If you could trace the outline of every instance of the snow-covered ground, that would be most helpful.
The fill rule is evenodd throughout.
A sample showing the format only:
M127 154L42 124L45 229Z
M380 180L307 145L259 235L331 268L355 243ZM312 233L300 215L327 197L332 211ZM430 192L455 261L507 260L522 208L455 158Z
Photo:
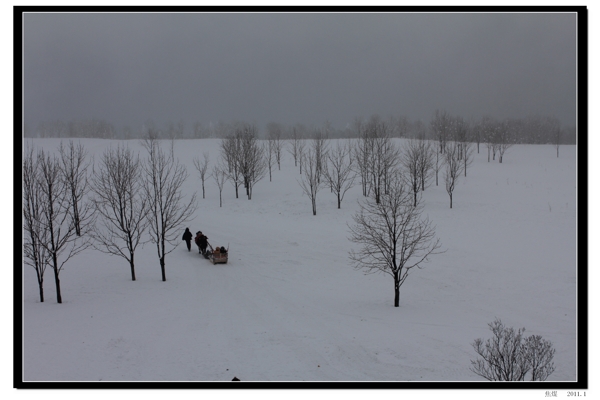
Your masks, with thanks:
M492 337L487 325L497 317L509 326L526 328L526 334L540 334L556 348L554 381L577 380L576 146L561 146L559 159L553 146L518 145L509 149L502 163L488 162L485 146L456 186L452 210L440 175L440 187L433 184L424 193L425 214L432 220L445 253L433 256L423 269L414 271L400 290L400 308L393 307L393 280L386 274L365 275L352 267L347 254L352 248L348 227L362 197L359 185L350 190L338 210L335 197L327 188L319 191L316 217L297 180L300 176L290 154L285 151L280 172L275 168L272 183L267 177L255 185L252 200L237 198L228 182L223 192L223 208L219 207L219 192L212 178L207 181L206 199L202 199L199 176L193 165L193 157L209 150L212 164L218 156L219 139L176 141L175 153L190 172L185 191L199 193L198 208L193 220L180 227L206 233L212 245L229 246L230 257L227 265L213 265L182 242L166 259L166 282L162 281L155 246L149 242L136 253L136 282L132 281L126 261L89 249L68 262L61 274L63 304L57 304L51 269L45 275L45 302L40 304L35 273L31 266L23 269L23 379L27 381L230 381L235 376L244 381L482 381L469 370L471 360L477 358L471 345L474 339ZM96 160L113 141L85 139L81 142ZM59 139L34 139L34 145L56 150ZM134 140L127 143L143 155L141 146Z

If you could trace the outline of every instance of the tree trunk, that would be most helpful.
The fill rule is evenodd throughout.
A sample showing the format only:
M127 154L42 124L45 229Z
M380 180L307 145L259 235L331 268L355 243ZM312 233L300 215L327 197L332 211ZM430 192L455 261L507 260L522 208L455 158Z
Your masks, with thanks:
M204 180L202 180L202 186L203 200L205 197L205 191Z
M162 277L162 281L166 281L165 263L165 259L164 255L160 258L160 262Z
M394 303L394 307L399 307L399 303L400 293L399 294L400 287L400 283L398 279L399 278L395 278L395 294Z
M54 272L55 282L56 286L57 302L57 303L61 304L62 302L62 298L61 294L60 285L59 274L57 268L53 268Z
M449 197L450 195L450 207L452 210L452 193L450 193Z
M134 257L133 253L131 253L130 268L131 269L132 281L134 281L136 280L134 264Z
M36 268L36 271L39 289L40 297L40 302L44 302L43 282L43 276L41 273L39 268Z

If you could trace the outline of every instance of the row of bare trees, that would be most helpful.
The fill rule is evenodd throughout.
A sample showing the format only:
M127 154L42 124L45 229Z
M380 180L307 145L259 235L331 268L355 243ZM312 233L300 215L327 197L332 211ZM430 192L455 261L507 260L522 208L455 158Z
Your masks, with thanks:
M439 185L439 171L445 171L443 178L450 198L450 205L452 209L453 193L458 179L461 174L467 175L467 167L473 162L473 145L468 139L468 126L462 119L447 117L450 134L439 137L438 144L422 137L406 140L400 148L390 135L391 130L386 121L374 117L366 121L356 119L355 128L360 134L358 139L345 141L338 139L334 148L330 148L328 138L319 130L315 130L312 138L306 139L296 133L289 141L288 151L294 158L295 166L299 166L301 176L298 181L303 191L311 200L313 215L316 215L316 199L318 191L327 185L336 196L339 209L345 193L359 180L364 198L372 195L377 203L383 194L388 192L389 183L398 175L412 192L413 204L417 204L419 196L429 185L434 173L436 185Z
M44 273L47 267L52 268L56 289L57 302L62 303L60 280L60 273L67 261L91 245L87 236L94 222L92 208L84 197L88 183L86 177L90 163L85 161L87 154L83 146L70 142L69 147L60 146L58 155L49 153L41 149L36 152L32 146L26 145L23 158L23 200L24 264L35 268L39 289L40 301L44 301Z
M58 304L62 302L59 275L65 264L76 255L91 246L102 252L123 258L129 264L132 280L136 281L135 266L135 253L140 244L149 241L155 244L161 270L162 281L166 281L165 256L173 251L179 242L179 232L183 224L190 219L196 208L196 194L186 197L181 190L188 176L186 169L175 158L172 152L165 151L153 136L141 141L148 157L142 159L126 146L109 147L95 166L82 145L70 141L67 146L60 144L57 156L42 149L35 150L30 144L26 146L23 159L23 198L24 264L35 268L40 294L40 302L44 301L44 272L48 266L53 270Z

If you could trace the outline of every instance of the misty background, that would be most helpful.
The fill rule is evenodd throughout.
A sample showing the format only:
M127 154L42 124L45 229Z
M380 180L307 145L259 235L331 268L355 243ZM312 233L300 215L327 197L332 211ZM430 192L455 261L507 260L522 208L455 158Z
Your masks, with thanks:
M23 20L24 121L27 130L34 131L47 121L101 120L113 125L115 130L136 130L150 122L159 126L180 123L187 132L198 122L207 126L224 121L243 121L263 127L270 122L319 126L327 123L338 129L348 128L356 117L383 116L402 116L428 124L437 108L468 119L490 116L500 119L543 115L559 119L562 126L576 126L576 81L577 17L575 13L165 13L24 13Z

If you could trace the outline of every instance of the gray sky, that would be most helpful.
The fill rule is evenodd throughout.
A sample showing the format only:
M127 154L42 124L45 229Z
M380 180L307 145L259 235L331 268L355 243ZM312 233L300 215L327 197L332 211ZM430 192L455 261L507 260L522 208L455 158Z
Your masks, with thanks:
M543 114L558 117L564 125L574 125L576 114L576 14L481 14L409 14L395 13L373 14L249 14L245 13L213 14L194 13L180 14L24 14L24 100L25 122L33 128L42 120L96 118L108 120L119 130L125 125L136 128L149 119L158 124L183 120L188 131L196 120L204 123L237 120L256 123L261 127L272 121L287 124L301 123L319 126L328 120L337 128L342 128L356 117L403 115L428 122L436 108L467 118L488 115L501 118Z

